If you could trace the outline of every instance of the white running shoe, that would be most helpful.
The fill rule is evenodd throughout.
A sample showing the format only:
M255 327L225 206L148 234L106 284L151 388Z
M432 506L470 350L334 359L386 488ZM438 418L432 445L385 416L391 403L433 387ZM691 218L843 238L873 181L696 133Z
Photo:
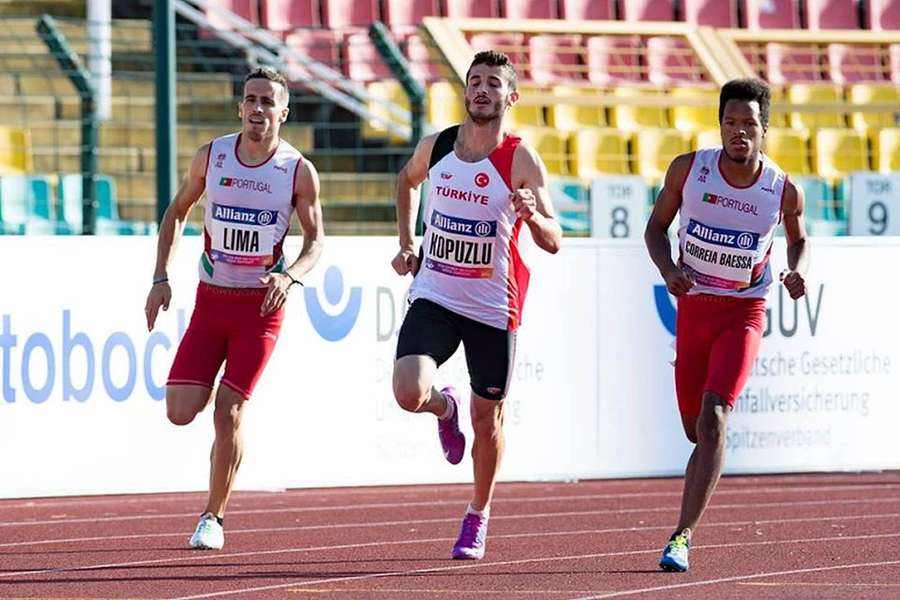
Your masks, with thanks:
M194 533L190 539L189 543L192 548L219 550L224 546L224 531L222 526L212 513L207 512L202 515Z

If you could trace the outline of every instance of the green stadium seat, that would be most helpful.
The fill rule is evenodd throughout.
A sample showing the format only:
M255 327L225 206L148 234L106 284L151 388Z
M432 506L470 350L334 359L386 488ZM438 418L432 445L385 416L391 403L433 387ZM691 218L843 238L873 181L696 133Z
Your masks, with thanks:
M106 235L143 235L155 233L157 229L156 223L120 220L118 213L116 199L115 180L105 175L98 175L95 182L96 200L96 233ZM82 174L65 174L60 177L57 193L57 214L58 232L63 233L81 233L83 218Z

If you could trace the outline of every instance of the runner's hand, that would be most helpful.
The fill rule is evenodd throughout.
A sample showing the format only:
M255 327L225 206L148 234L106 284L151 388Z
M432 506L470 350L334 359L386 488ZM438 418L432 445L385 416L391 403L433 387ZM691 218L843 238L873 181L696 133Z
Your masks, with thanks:
M803 275L798 272L786 270L781 272L780 279L788 291L792 299L796 300L806 294L806 283Z
M679 296L685 294L696 284L692 277L679 268L674 268L665 275L664 278L668 290L672 295Z
M292 282L290 277L282 273L269 273L259 278L260 283L267 285L267 292L260 309L260 316L265 316L277 310L282 307L287 297L288 290Z
M414 277L417 273L419 268L419 260L414 250L400 250L391 263L392 266L397 273L402 276L411 273Z
M535 195L531 189L525 188L520 188L511 195L511 200L518 217L526 222L533 220L537 212Z
M148 331L152 331L160 308L167 311L169 307L172 293L168 282L161 282L152 286L147 298L145 306L145 314Z

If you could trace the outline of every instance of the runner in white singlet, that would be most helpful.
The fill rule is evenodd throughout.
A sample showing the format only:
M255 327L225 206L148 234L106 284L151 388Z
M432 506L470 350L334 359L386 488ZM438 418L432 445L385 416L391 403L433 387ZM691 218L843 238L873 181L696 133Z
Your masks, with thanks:
M210 490L206 508L189 543L193 548L220 549L224 543L222 520L242 454L241 420L244 408L274 348L283 319L283 306L290 288L317 263L324 239L317 170L294 147L279 138L279 131L288 114L288 92L285 77L269 69L256 69L246 77L239 112L242 121L241 132L215 139L197 150L189 172L161 221L153 283L144 306L148 329L152 331L159 309L167 310L172 294L166 271L189 213L206 192L204 242L194 312L171 367L166 389L168 420L177 425L188 425L212 400L215 379L224 361L225 368L215 394L215 438L211 454ZM294 212L298 216L304 243L297 259L288 265L281 250Z
M397 201L400 250L391 263L399 275L415 275L410 291L411 304L399 334L393 382L396 400L404 410L437 415L439 436L446 460L455 465L462 460L466 441L458 426L460 407L459 396L451 386L439 391L432 386L437 369L462 344L465 350L472 392L470 409L475 437L472 450L474 469L474 493L450 556L459 559L480 559L484 555L490 502L503 448L503 401L507 393L515 356L515 332L521 322L529 274L519 252L519 236L524 224L538 247L553 254L559 250L562 234L546 190L546 169L532 148L503 129L503 117L517 99L515 71L505 55L493 51L477 54L467 74L465 96L467 115L464 123L423 139L399 175ZM419 256L416 252L413 233L417 204L413 199L418 187L427 177L429 190L424 216L425 232Z

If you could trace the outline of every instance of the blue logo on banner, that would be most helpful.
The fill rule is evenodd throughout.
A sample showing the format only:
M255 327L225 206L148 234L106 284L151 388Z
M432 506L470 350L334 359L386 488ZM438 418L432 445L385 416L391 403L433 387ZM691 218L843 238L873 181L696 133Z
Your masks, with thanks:
M431 225L437 229L445 232L450 233L476 237L495 237L497 229L496 221L479 221L460 218L446 215L434 210L431 216Z
M676 317L677 313L675 307L672 303L666 285L654 285L653 291L656 309L662 323L667 330L671 335L675 335L676 331Z
M213 203L213 217L217 220L233 223L237 223L266 226L272 224L276 217L275 211L263 209L258 209L243 207L238 207Z
M745 250L757 248L759 239L758 233L740 231L708 226L691 218L687 230L688 234L706 242L721 246Z
M349 300L344 310L335 316L325 312L318 299L317 288L307 286L304 290L304 297L308 313L313 326L319 335L327 341L338 341L347 336L355 324L361 310L362 287L351 287ZM344 293L344 285L343 276L339 268L331 265L325 273L324 286L325 299L333 307L339 303Z

